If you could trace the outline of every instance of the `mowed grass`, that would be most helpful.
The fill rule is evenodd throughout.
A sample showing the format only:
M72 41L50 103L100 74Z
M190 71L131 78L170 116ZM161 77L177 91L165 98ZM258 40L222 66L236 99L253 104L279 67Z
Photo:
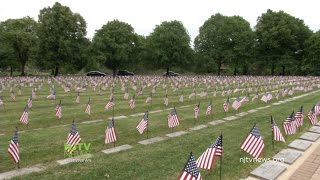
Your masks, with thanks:
M170 111L166 109L176 105L181 124L174 131L186 130L200 124L205 124L210 121L220 119L227 116L222 111L222 104L227 97L221 97L219 91L217 99L212 97L212 92L209 92L209 97L197 97L190 100L186 97L192 92L193 87L184 88L185 103L178 102L181 90L174 92L169 87L169 107L164 107L163 102L165 91L161 86L154 95L152 105L143 103L151 91L151 87L147 88L142 96L137 97L135 112L129 109L128 101L123 99L123 93L120 89L120 85L116 87L114 116L124 115L128 118L115 121L118 140L115 145L129 144L135 146L131 150L114 154L106 155L100 151L112 147L112 144L104 145L104 133L108 120L112 115L112 111L106 111L104 107L110 95L109 88L100 95L89 88L81 96L80 104L75 103L76 92L64 93L62 88L56 84L57 102L45 100L49 91L47 83L37 93L37 98L30 113L28 126L18 123L19 119L28 97L31 92L31 88L23 88L21 96L17 96L17 102L10 101L8 91L4 91L3 95L7 98L5 109L0 108L1 128L0 145L1 149L0 156L0 172L10 171L16 167L5 151L12 137L14 127L18 125L19 131L26 131L19 134L20 154L21 159L20 166L24 167L36 164L41 164L48 167L47 171L22 177L22 179L124 179L176 179L181 171L191 150L197 158L216 138L222 131L224 140L223 168L222 169L223 179L232 179L246 177L251 170L259 163L244 164L239 162L239 157L250 156L240 150L240 144L256 121L265 140L266 148L262 157L271 157L309 128L309 123L305 116L305 124L296 135L289 136L286 143L275 143L275 150L271 148L270 114L274 117L280 127L285 118L294 110L298 110L301 105L308 111L318 98L319 93L285 104L258 111L234 121L196 131L183 136L166 140L162 142L146 146L140 145L138 141L146 139L146 134L140 135L135 128L142 116L131 117L130 115L143 112L147 110L152 111L162 109L162 112L149 114L150 125L149 130L149 137L161 136L173 132L167 126L167 116ZM58 167L54 160L64 159L64 146L73 118L75 121L83 143L91 143L91 152L94 156L89 163L75 163ZM219 162L217 158L213 172L200 171L205 179L219 178ZM244 104L239 112L267 105L260 100ZM58 121L54 114L54 107L62 99L63 112L62 119ZM213 99L214 116L205 116L205 110L210 99ZM193 115L193 106L201 100L200 116L196 121ZM83 112L87 101L90 96L93 115L89 116ZM80 124L84 121L96 120L100 118L104 121L87 124ZM228 115L239 113L230 108ZM206 86L201 86L196 89L202 91ZM236 93L233 97L244 94ZM192 105L188 107L180 108L187 105ZM272 100L269 104L277 100Z

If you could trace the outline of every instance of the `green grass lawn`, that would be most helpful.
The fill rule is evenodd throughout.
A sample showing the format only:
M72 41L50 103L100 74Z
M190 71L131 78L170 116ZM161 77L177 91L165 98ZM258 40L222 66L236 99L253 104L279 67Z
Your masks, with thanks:
M213 97L212 90L208 92L208 97L187 98L193 90L193 86L184 87L183 91L185 102L179 102L179 96L183 93L181 89L174 92L170 85L170 81L167 81L169 100L169 107L164 107L163 99L165 92L161 84L153 96L152 105L144 103L151 91L151 86L145 89L143 95L136 97L137 108L133 111L129 107L128 100L123 99L123 93L118 81L115 90L115 101L114 116L127 116L128 118L116 120L115 123L118 140L115 145L131 144L133 148L127 151L106 155L101 150L113 147L113 144L104 144L105 136L104 132L108 122L108 118L112 117L112 110L106 111L104 107L110 97L110 86L99 95L98 90L94 91L90 88L80 94L80 104L75 103L76 94L73 90L67 93L55 82L55 88L57 96L57 101L50 101L45 99L49 93L49 85L44 81L43 87L37 91L37 98L33 102L33 106L29 115L29 122L27 126L19 123L19 119L27 100L31 93L31 87L22 87L22 95L18 95L16 87L17 102L12 102L8 88L1 93L5 97L5 108L0 107L0 134L5 134L0 136L0 173L15 169L15 165L6 152L15 127L19 127L19 138L21 167L26 167L41 164L48 168L44 171L17 178L26 179L176 179L184 166L191 150L197 159L222 131L224 147L222 167L222 179L235 179L247 177L252 170L260 163L240 163L240 157L251 157L240 149L240 145L255 122L263 135L266 147L261 157L271 157L282 149L308 129L310 125L306 116L307 112L319 99L319 93L313 94L291 102L261 110L230 122L214 126L209 125L204 129L191 132L188 128L203 124L258 107L269 105L277 101L275 97L271 102L265 103L259 100L243 104L238 113L231 108L232 99L230 103L229 111L226 115L222 110L222 105L226 98L221 96L221 89L217 92L217 97ZM55 160L64 159L64 147L72 120L75 121L83 143L91 143L91 152L94 156L89 163L73 163L63 166L58 166ZM146 146L136 143L147 138L145 134L140 135L135 128L142 116L131 117L130 115L142 112L160 110L164 111L149 114L149 137L163 136L173 131L167 127L167 116L173 106L176 106L178 115L180 119L180 125L173 129L174 132L184 130L190 133L179 137L171 138L161 142ZM272 150L271 141L271 133L270 116L272 115L282 130L282 123L293 110L297 111L302 104L304 108L305 123L296 134L288 137L286 143L275 142L275 146ZM212 172L200 170L204 179L218 179L220 162L217 158ZM62 119L58 120L55 116L54 108L61 98L62 102ZM200 116L196 121L193 115L194 106L201 101ZM205 112L210 99L213 101L213 116L206 116ZM91 117L84 113L84 109L89 98L91 99ZM195 87L199 93L208 86L203 83ZM232 97L247 95L240 92L229 96ZM100 120L102 121L85 124L80 122ZM130 97L135 92L129 89ZM294 96L301 94L303 92L297 91ZM291 97L287 96L279 100ZM256 93L251 93L251 97Z

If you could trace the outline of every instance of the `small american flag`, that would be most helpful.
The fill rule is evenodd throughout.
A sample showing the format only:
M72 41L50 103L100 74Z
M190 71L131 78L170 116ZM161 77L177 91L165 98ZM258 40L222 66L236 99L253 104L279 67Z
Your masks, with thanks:
M124 99L127 100L129 97L128 89L126 89L126 91L124 95Z
M86 112L89 116L91 114L91 110L90 101L90 97L89 99L86 106L85 110L85 114Z
M252 99L252 101L253 101L259 97L258 92L256 94Z
M246 97L245 95L241 100L240 103L245 102L249 102L250 98L249 100L249 92Z
M20 121L24 124L28 124L28 119L29 111L28 106L25 106L24 110L20 118Z
M32 98L35 99L36 99L36 92L33 88L32 90Z
M183 169L181 174L180 175L178 179L181 180L202 180L202 178L199 170L196 163L195 158L191 152L187 162Z
M200 107L200 103L199 101L198 105L195 106L194 111L194 116L197 120L198 114L199 116Z
M112 118L109 122L109 123L105 131L105 144L112 143L110 142L115 142L117 140L116 135L115 129L114 126L114 118Z
M239 97L236 99L235 100L233 103L232 106L235 110L238 110L241 106L241 101Z
M141 135L147 127L148 125L148 111L146 112L145 113L138 125L137 124L136 128L139 132Z
M75 102L78 103L80 103L80 96L78 91L77 96Z
M106 105L105 104L105 109L108 110L114 106L115 105L114 100L112 97Z
M295 134L296 130L296 126L297 128L296 123L294 117L294 112L292 112L292 113L283 123L283 127L285 131L285 134L288 135Z
M308 120L309 119L311 124L313 125L317 123L317 117L315 113L315 106L313 106L313 107L309 112L307 116L308 116Z
M67 143L69 147L67 151L68 153L72 153L73 149L73 147L77 145L81 140L80 134L79 133L76 128L76 126L74 122L73 120L70 131L67 138Z
M59 103L56 107L55 109L55 113L56 111L55 116L57 116L59 120L60 118L61 120L62 114L62 112L61 99Z
M215 143L211 144L207 149L205 152L203 152L201 156L197 159L196 164L197 162L197 167L204 169L212 170L214 164L214 160L215 156L222 156L223 148L222 135L216 139Z
M135 102L135 96L134 94L132 98L129 102L129 105L131 109L134 109L136 105Z
M0 106L4 105L3 97L1 95L0 98Z
M191 99L194 95L195 97L196 93L195 88L194 88L192 93L189 95L189 99Z
M224 112L228 112L229 106L229 96L227 99L223 104L223 108Z
M12 90L10 95L13 100L16 101L16 97L14 91L13 92Z
M268 93L267 96L267 101L270 101L273 97L271 93Z
M171 128L175 127L179 125L179 119L175 108L175 106L169 114L167 118L168 126L170 128Z
M285 142L285 140L280 130L276 124L272 116L271 117L271 125L272 129L273 137L275 141L281 141Z
M262 101L267 102L268 100L268 98L266 94L264 94L261 99Z
M8 148L8 152L11 157L14 161L16 163L18 163L20 159L19 155L19 151L18 136L18 130L16 127L13 138L10 143Z
M147 98L145 102L146 103L150 103L152 100L152 93L150 93L150 94Z
M27 104L28 108L32 108L32 97L31 95L28 99Z
M212 101L210 100L209 104L206 111L206 115L208 115L212 114Z
M317 103L315 106L315 114L318 115L320 114L320 103Z
M167 106L168 106L168 102L169 102L167 94L166 94L164 98L164 105Z
M183 94L181 94L179 100L181 102L185 101L184 100L184 98Z
M254 158L258 158L262 152L264 148L265 145L264 144L262 137L261 137L259 129L258 129L255 124L254 126L249 133L244 141L241 146L241 150L242 149L246 152L253 156Z
M299 127L303 125L303 106L301 106L299 111L296 112L295 117L296 122L296 126Z

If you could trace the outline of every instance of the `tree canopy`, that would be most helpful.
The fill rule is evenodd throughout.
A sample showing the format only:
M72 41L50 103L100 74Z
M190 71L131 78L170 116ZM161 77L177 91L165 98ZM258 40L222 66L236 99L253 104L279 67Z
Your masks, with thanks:
M137 35L136 35L132 26L124 22L118 20L114 20L107 23L102 28L97 31L93 39L93 45L94 51L98 57L100 61L102 61L105 65L107 67L113 70L113 76L115 76L116 72L119 68L124 66L130 59L132 54L135 49L135 45L137 40Z
M293 72L298 73L302 64L302 60L304 52L304 42L310 37L312 33L310 29L305 25L303 21L288 14L282 11L276 12L269 10L258 18L256 27L257 45L257 50L264 66L269 66L271 71L271 75L275 75L276 68L280 66L282 75L286 75L286 68Z
M5 21L0 24L1 44L2 48L1 49L1 55L5 66L7 65L11 66L19 64L20 68L21 75L25 75L25 68L26 64L29 59L35 52L35 48L37 41L37 37L36 33L37 25L36 21L29 17L25 17L20 19L9 19ZM16 63L13 62L16 60Z
M84 19L80 14L72 12L69 7L61 5L60 3L56 2L52 7L48 7L41 10L39 16L39 27L38 31L39 41L39 47L38 51L39 55L38 60L39 60L39 64L46 68L53 70L55 70L54 75L58 75L60 68L72 64L78 64L82 59L82 48L87 42L85 37L86 35L86 23Z
M147 37L148 48L149 48L150 61L153 65L155 67L166 69L168 72L170 68L177 66L186 67L190 60L192 54L192 50L190 46L190 37L186 29L180 21L165 21L155 27L154 31L150 33Z

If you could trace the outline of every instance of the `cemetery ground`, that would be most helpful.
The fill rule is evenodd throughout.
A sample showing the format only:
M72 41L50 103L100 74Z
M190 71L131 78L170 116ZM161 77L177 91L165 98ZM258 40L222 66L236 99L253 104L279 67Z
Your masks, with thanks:
M239 148L241 144L254 124L257 123L264 140L265 148L260 158L270 158L288 146L291 142L299 137L311 127L306 114L320 98L319 92L291 101L278 105L271 104L291 97L287 96L273 99L267 103L260 101L261 95L254 101L250 99L256 94L251 92L249 102L243 103L238 112L231 108L233 98L230 102L229 113L224 113L221 106L228 96L221 96L221 90L217 90L217 97L213 97L213 92L209 91L207 97L188 97L193 90L192 86L183 88L184 102L179 102L181 90L174 91L168 87L169 106L163 105L163 99L165 95L165 89L159 86L152 98L152 104L144 102L151 91L151 87L146 87L143 94L136 97L136 108L131 110L128 103L134 91L129 91L130 96L128 100L123 99L124 92L120 90L120 85L115 85L115 96L114 117L126 116L115 120L115 127L117 135L116 146L128 144L134 147L128 150L111 154L106 154L100 151L113 147L114 145L104 143L106 127L113 114L112 110L105 110L104 106L109 101L110 87L99 95L98 91L88 87L86 91L80 93L80 104L74 103L77 93L72 90L68 92L64 92L63 88L55 82L56 100L46 100L49 93L49 85L45 82L43 87L37 91L37 98L33 100L33 106L29 114L29 125L23 125L18 121L31 93L31 87L22 87L22 96L16 92L16 101L10 100L10 92L7 88L1 94L6 97L5 106L0 108L0 173L14 170L16 166L8 155L6 151L16 126L19 130L20 162L21 168L39 165L46 167L44 171L14 178L12 179L176 179L182 171L191 150L197 159L219 135L223 133L223 149L222 164L217 156L212 171L201 170L202 179L218 179L221 164L222 179L237 179L247 177L252 170L262 163L241 163L239 158L251 156ZM81 136L81 143L91 143L90 152L93 156L89 162L77 162L58 166L57 161L65 158L64 147L73 119ZM303 104L304 110L304 125L298 129L296 134L288 136L285 143L281 142L274 142L274 149L272 145L270 117L272 115L283 133L282 123L293 111L297 111ZM135 128L141 119L143 113L148 110L149 112L148 138L158 137L167 137L167 139L160 142L148 145L139 144L138 142L147 139L146 130L141 136ZM212 126L209 122L220 120L226 117L269 105L270 107L224 123ZM179 126L169 130L167 124L167 117L173 106L176 107L180 122ZM62 118L58 120L55 114L55 106L62 100ZM213 115L204 115L210 99L213 104ZM179 131L188 132L180 137L168 138L167 134ZM91 115L84 114L84 110L89 97L91 101ZM200 102L200 116L195 120L193 108ZM241 97L245 96L247 92L239 92L230 94L230 98ZM189 129L198 125L208 125L204 128L193 132ZM195 87L199 94L207 86L203 84ZM296 91L292 97L297 96L307 92ZM314 87L313 91L319 89ZM169 81L166 86L170 86Z

